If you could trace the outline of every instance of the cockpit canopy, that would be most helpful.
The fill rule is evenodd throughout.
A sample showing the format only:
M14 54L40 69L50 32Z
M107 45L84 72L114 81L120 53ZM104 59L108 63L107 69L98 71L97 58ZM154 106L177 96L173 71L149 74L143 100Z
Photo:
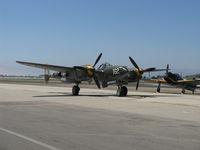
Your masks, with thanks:
M106 63L101 64L98 68L98 70L103 70L107 68L113 66L111 64L106 62Z
M177 73L175 73L175 76L176 80L183 80L183 78Z

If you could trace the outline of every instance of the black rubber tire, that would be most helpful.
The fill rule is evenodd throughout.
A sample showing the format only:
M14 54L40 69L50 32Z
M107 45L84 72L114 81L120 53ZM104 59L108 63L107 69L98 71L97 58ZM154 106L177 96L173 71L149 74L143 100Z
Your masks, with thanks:
M128 92L128 90L126 86L122 86L121 89L121 94L122 96L126 96Z
M73 86L72 90L72 94L75 96L79 95L80 88L78 87L80 86Z
M119 97L126 96L128 92L128 90L126 86L121 86L123 87L118 87L116 95Z
M182 92L182 94L185 94L185 89L183 89Z

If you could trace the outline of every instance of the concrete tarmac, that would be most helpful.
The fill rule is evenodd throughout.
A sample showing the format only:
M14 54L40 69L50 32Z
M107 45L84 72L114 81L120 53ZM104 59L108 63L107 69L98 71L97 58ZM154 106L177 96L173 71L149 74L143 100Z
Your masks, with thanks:
M71 88L67 87L31 85L8 84L4 83L0 85L0 150L123 150L161 150L200 150L200 95L169 94L146 92L129 92L127 97L115 97L116 90L105 90L82 88L80 92L80 96L71 96Z

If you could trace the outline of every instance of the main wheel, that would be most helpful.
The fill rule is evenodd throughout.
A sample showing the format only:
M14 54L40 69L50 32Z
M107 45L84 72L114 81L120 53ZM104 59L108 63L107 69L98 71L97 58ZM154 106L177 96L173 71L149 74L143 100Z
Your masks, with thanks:
M122 96L126 96L128 92L128 90L126 86L122 86L121 91L122 89Z
M185 89L182 89L182 94L185 94Z
M128 91L127 87L123 86L122 87L118 87L116 95L119 97L124 96L126 96L128 92Z
M73 86L72 90L72 94L75 96L79 95L80 88L78 87L80 86Z
M160 88L157 88L157 92L160 93Z

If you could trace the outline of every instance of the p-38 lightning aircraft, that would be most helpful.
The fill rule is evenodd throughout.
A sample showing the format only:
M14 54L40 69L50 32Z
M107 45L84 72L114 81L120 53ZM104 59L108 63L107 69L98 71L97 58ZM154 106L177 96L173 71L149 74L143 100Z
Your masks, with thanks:
M194 95L194 93L196 89L196 88L200 88L200 87L197 86L200 85L200 80L192 79L183 79L179 74L175 73L169 72L169 64L168 64L166 69L166 73L165 74L164 79L153 79L150 81L156 82L158 83L157 92L160 92L161 84L162 83L166 83L171 85L174 86L182 88L182 93L185 94L185 90L190 90Z
M129 82L137 82L136 87L136 91L138 88L140 79L142 78L142 74L146 72L160 71L164 71L166 69L162 69L156 70L156 68L150 68L143 70L139 68L135 61L130 57L129 58L131 62L136 69L129 69L125 66L114 66L107 63L102 64L98 69L95 69L95 67L102 55L102 53L101 53L96 60L93 66L89 65L85 66L80 66L68 67L58 66L43 64L34 63L17 61L17 63L19 63L25 65L39 68L52 70L57 71L58 71L58 73L54 73L51 77L58 78L64 77L66 81L67 82L71 83L75 83L75 87L74 85L72 89L72 94L74 95L78 95L80 90L79 86L78 85L83 81L89 81L93 78L98 88L101 88L100 84L100 82L103 88L113 84L118 85L117 96L126 96L128 92L128 90L126 86ZM48 81L50 76L46 75L45 76L45 80L47 80Z

